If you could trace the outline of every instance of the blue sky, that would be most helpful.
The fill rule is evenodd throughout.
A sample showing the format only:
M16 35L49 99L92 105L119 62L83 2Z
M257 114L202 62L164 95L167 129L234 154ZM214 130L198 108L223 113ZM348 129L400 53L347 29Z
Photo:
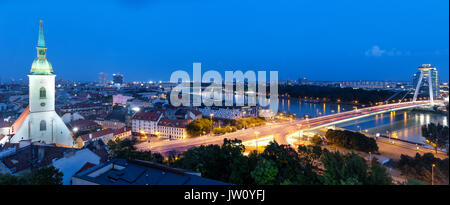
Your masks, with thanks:
M445 0L415 0L393 1L388 0L366 1L341 1L305 0L301 1L235 0L220 1L216 0L151 0L49 1L45 0L21 2L10 0L1 0L0 5L0 80L25 78L36 55L39 20L43 19L49 59L58 77L76 80L96 80L99 72L111 73L123 72L126 81L169 80L172 71L181 70L192 71L192 62L201 62L203 71L208 70L278 70L280 79L295 79L306 77L311 80L410 80L420 64L427 63L434 65L438 68L442 80L449 81L449 2Z

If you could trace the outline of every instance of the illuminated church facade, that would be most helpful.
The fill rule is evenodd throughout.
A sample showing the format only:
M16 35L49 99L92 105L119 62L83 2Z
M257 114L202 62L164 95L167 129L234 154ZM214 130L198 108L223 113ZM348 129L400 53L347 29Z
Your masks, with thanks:
M39 36L37 48L37 56L32 65L29 76L29 105L14 124L13 127L17 127L17 130L9 141L12 143L17 143L23 140L37 141L48 144L54 143L58 145L74 147L75 144L71 133L62 120L55 111L55 76L51 63L47 60L46 53L47 49L44 38L43 25L42 21L40 21Z

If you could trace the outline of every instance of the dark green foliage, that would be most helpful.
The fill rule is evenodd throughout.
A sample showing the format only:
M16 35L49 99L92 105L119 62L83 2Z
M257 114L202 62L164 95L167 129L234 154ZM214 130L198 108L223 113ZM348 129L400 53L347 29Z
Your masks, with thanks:
M108 141L108 145L111 153L111 157L117 158L132 159L136 159L140 160L151 161L161 163L164 161L164 157L158 153L153 153L150 151L137 151L134 145L138 142L135 138L131 139L126 138L126 139L121 140L117 138L117 139Z
M375 160L373 162L369 169L369 167L364 159L354 153L346 154L342 154L338 152L333 153L326 151L323 153L323 157L322 161L325 169L323 174L322 179L323 184L328 185L388 185L392 184L392 179L387 171L385 167L384 167Z
M276 163L271 160L267 160L263 158L262 158L255 169L250 173L252 177L258 185L275 185L278 172L278 168L276 167Z
M243 155L245 149L240 140L232 140L224 139L224 142L222 146L216 145L201 146L190 149L183 153L180 159L175 162L174 166L199 172L201 173L203 177L229 182L239 184L254 184L250 177L251 168L250 167L248 158Z
M449 176L449 162L448 158L443 160L434 157L434 155L430 153L426 153L421 156L418 152L415 157L410 157L405 155L401 155L401 158L398 163L397 167L402 173L402 174L409 178L414 178L420 180L429 184L431 184L432 164L435 164L434 171L434 184L448 184Z
M218 135L228 133L237 131L237 128L233 126L227 126L224 128L215 128L213 129L213 133Z
M366 183L372 185L391 185L392 183L392 179L389 173L386 168L387 167L382 166L376 159L374 160L372 160L372 165L371 163L370 171L368 174L367 180Z
M190 137L195 137L200 135L204 133L208 133L210 132L212 127L213 127L213 123L210 119L204 118L200 118L202 119L197 119L189 123L186 127L187 132Z
M197 171L201 173L203 177L229 182L236 184L244 184L248 185L253 184L318 184L319 182L317 175L309 165L303 166L302 159L298 156L297 152L288 146L280 145L276 143L272 143L267 146L265 151L261 154L253 152L246 156L243 155L245 148L239 140L229 140L225 139L222 146L215 145L201 146L190 149L182 154L181 158L174 163L174 166L181 168Z
M233 125L238 129L254 127L264 125L266 124L265 120L262 118L241 118L243 119L236 120L232 122L232 126Z
M321 160L324 150L319 146L314 146L308 145L310 146L304 146L300 145L297 149L300 160L304 165L308 165L309 166L314 170L319 170L318 167L321 162L320 160Z
M426 185L428 184L420 180L412 178L409 179L408 178L405 184L406 185Z
M300 157L298 153L294 149L289 146L285 145L280 145L274 141L269 144L261 155L261 157L267 160L272 160L275 164L278 170L277 177L274 184L285 184L289 181L290 184L305 185L309 185L318 184L319 180L317 174L314 172L310 163L304 164L304 159Z
M426 143L431 145L434 147L436 154L437 152L437 148L444 149L442 148L447 148L448 150L449 140L449 128L450 127L439 124L430 123L430 124L422 126L422 136L427 140Z
M314 135L311 139L311 143L314 145L320 146L321 145L323 140L322 139L319 135Z
M335 130L329 129L326 133L325 137L329 142L348 149L352 149L360 151L369 152L374 152L378 151L378 147L375 140L366 136L365 135L358 132L354 132L346 130Z
M62 185L63 175L60 171L52 166L48 167L42 168L40 168L24 174L21 176L13 176L9 174L0 174L0 185Z

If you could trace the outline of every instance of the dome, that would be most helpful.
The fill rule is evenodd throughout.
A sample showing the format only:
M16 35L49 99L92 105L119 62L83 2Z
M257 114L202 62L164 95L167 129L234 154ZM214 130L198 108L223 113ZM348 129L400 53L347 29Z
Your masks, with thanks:
M49 61L45 58L36 58L33 62L31 68L31 74L49 74L53 74L53 70L51 65Z

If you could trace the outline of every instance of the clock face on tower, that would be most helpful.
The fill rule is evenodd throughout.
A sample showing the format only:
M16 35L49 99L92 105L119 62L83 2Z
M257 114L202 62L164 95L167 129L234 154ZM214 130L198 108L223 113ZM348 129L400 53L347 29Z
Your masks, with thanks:
M39 53L41 55L45 55L45 50L40 50Z

